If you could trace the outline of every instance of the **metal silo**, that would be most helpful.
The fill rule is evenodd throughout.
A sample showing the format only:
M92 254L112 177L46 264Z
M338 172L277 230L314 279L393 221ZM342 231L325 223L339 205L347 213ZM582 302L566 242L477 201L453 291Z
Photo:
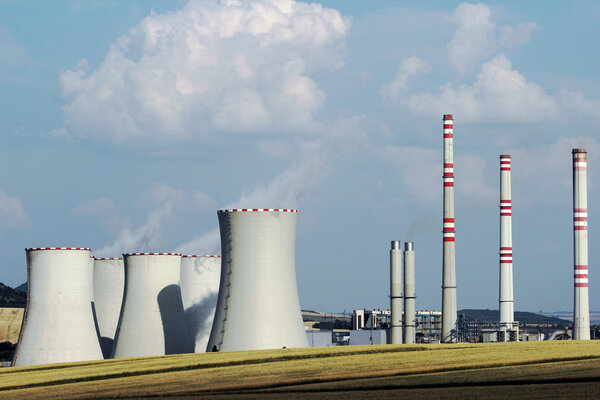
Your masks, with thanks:
M28 279L28 290L27 303L18 343L13 360L13 366L21 366L64 362L97 360L103 358L94 323L92 311L93 296L92 273L89 248L49 248L26 248Z
M122 304L124 289L124 263L123 258L94 258L93 277L94 303L95 320L102 350L104 358L111 358L115 335Z
M185 319L179 283L181 255L174 253L131 253L124 254L125 276L125 290L123 302L115 339L114 358L135 357L185 353L193 352L193 343L189 337L187 325Z
M295 235L298 214L297 210L283 209L229 209L218 211L221 237L222 263L218 302L207 351L222 351L308 347L308 342L301 314L295 272Z
M195 343L195 347L194 352L199 353L205 352L213 323L219 288L219 281L221 269L221 256L217 255L183 255L181 261L180 281L182 298L185 315L188 326L190 330L190 337Z

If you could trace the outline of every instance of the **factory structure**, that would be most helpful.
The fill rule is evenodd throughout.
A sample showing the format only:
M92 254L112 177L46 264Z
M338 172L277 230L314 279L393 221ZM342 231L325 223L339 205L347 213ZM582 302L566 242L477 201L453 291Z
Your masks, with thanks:
M349 329L316 331L305 326L301 312L296 278L295 245L298 211L294 209L223 209L217 211L222 255L182 255L178 253L125 253L123 257L93 258L90 248L68 247L26 248L28 284L27 303L12 366L19 366L110 358L157 356L172 354L291 348L334 345L440 343L534 340L530 333L520 333L514 310L511 175L511 155L500 155L499 321L487 325L466 320L458 315L455 252L453 116L447 113L443 117L443 209L442 294L441 311L417 310L415 244L410 242L391 241L390 257L389 310L354 309ZM588 286L587 189L587 151L573 148L573 203L574 303L572 332L555 332L550 338L560 337L581 340L590 340Z

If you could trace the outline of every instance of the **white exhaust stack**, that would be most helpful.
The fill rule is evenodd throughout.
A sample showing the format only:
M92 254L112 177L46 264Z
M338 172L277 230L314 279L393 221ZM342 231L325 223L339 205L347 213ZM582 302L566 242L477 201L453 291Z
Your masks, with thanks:
M309 347L302 319L296 282L295 263L295 237L298 214L296 210L284 209L229 209L218 211L221 238L222 266L218 302L207 351L225 351Z
M218 295L221 269L221 256L217 255L183 255L181 261L180 283L182 299L187 323L190 330L190 337L195 343L194 353L202 353L206 351L209 337L213 322Z
M102 350L104 358L111 358L115 335L119 319L124 291L124 263L123 258L94 258L93 275L94 304L95 320Z
M457 316L456 281L455 258L455 231L454 208L454 179L453 156L453 116L448 114L443 116L444 157L443 174L443 269L442 296L442 330L440 339L442 343L457 342L456 330Z
M500 155L500 236L499 271L500 278L499 293L499 317L500 328L505 331L513 329L514 321L513 276L512 243L512 212L511 189L511 159L510 155ZM505 334L505 341L508 337Z
M416 297L415 290L415 261L414 242L405 242L404 259L404 342L407 344L415 344L416 326L416 315L415 301Z
M587 206L587 151L584 149L572 149L573 165L573 190L574 242L574 315L573 340L590 340L589 310L588 289L588 251Z
M184 314L179 283L181 255L174 253L130 253L124 254L125 276L125 291L123 303L115 340L114 353L114 358L153 356L194 352L193 341L189 337L188 329Z
M402 292L403 288L402 269L402 253L400 241L391 241L390 260L390 300L391 322L391 344L403 344L402 329L402 321L403 307L402 303L403 299Z
M20 334L12 365L21 366L67 362L98 360L103 358L94 323L92 311L93 296L92 273L89 248L30 248L26 249L28 278L28 291L27 302Z

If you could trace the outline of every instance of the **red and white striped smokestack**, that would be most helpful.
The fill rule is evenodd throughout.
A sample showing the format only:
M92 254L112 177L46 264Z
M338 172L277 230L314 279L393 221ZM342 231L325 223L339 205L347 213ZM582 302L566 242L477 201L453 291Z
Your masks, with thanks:
M573 187L574 261L574 315L573 340L590 340L589 311L588 288L588 252L587 207L587 151L584 149L572 149L573 165Z
M513 276L512 243L512 212L511 189L511 159L510 155L500 155L500 232L499 275L500 279L499 292L499 300L500 326L509 330L513 328L514 320Z
M452 342L456 341L456 336L452 331L456 329L457 315L456 286L455 255L454 191L453 145L453 116L448 114L443 116L444 157L443 174L443 270L442 297L442 321L441 342Z

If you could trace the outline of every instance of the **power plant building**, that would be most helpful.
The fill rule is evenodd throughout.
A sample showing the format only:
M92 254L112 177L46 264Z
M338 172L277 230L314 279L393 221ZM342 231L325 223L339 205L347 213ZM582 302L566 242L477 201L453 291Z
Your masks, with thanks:
M218 295L221 269L221 255L183 255L181 261L180 281L182 300L186 319L190 332L190 336L194 343L194 352L199 353L205 352L213 323Z
M92 265L89 248L53 247L26 249L28 281L27 303L18 343L13 360L13 366L21 366L67 362L98 360L103 358L93 318L92 305L94 300L92 281Z
M115 335L119 319L123 297L125 275L123 257L119 258L94 258L93 263L94 317L104 358L110 358L113 348Z
M125 293L120 317L115 339L114 358L153 356L194 352L194 344L190 337L185 318L179 283L180 273L181 255L176 253L130 253L124 254L125 276Z
M296 280L295 263L295 237L298 214L297 210L285 209L227 209L218 211L221 238L222 262L218 301L207 351L225 351L309 347L301 314Z

